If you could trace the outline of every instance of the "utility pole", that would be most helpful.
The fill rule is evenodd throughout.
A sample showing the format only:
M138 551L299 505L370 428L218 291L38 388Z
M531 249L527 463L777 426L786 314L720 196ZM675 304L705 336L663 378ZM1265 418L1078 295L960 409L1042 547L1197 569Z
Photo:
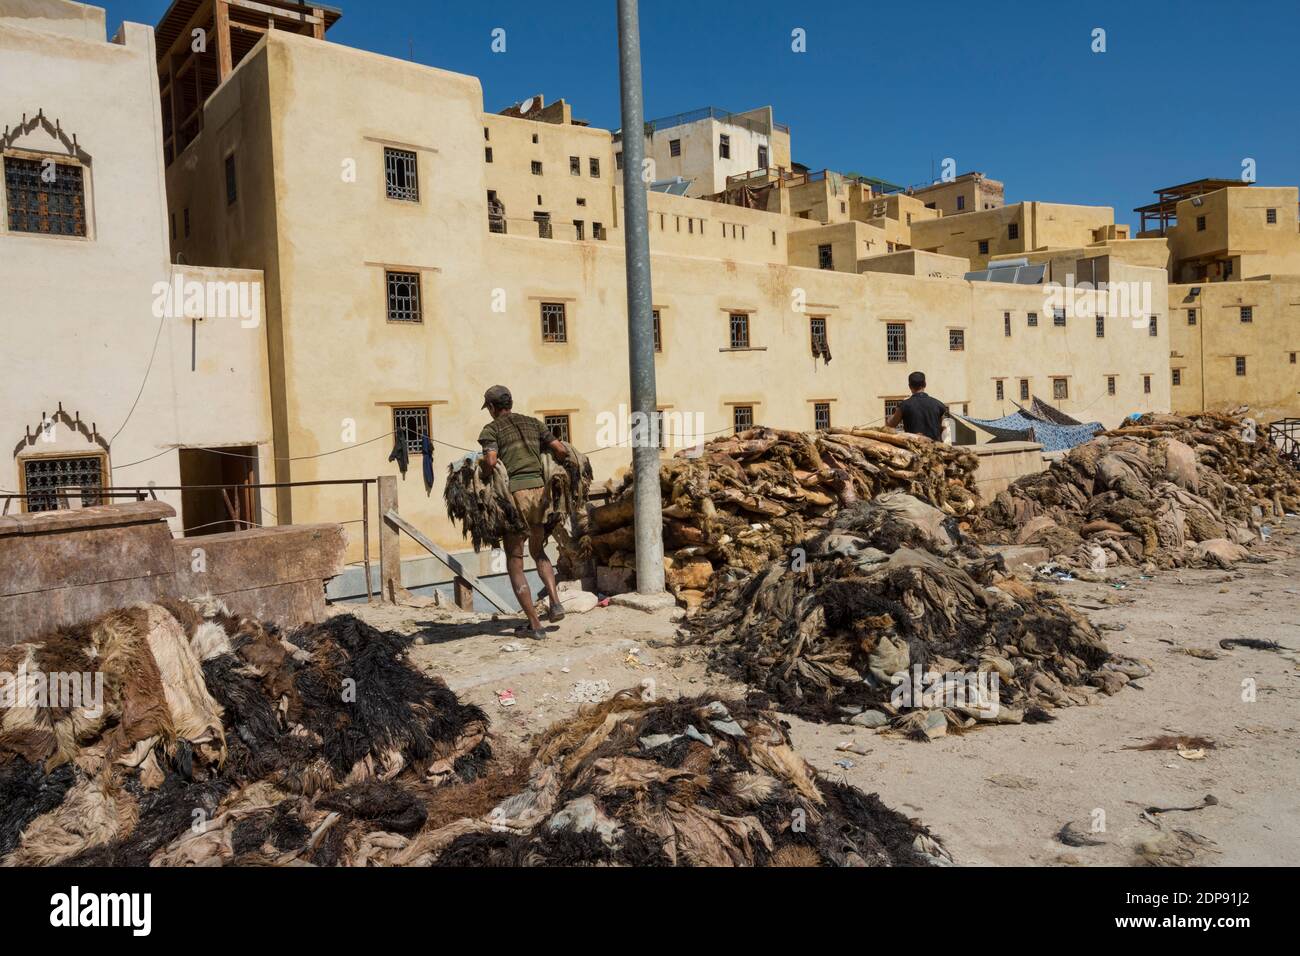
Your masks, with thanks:
M653 440L656 387L653 340L651 273L648 234L647 185L644 178L644 118L637 0L617 0L622 121L624 208L634 488L634 509L637 589L640 594L659 594L664 592L662 512L658 442Z

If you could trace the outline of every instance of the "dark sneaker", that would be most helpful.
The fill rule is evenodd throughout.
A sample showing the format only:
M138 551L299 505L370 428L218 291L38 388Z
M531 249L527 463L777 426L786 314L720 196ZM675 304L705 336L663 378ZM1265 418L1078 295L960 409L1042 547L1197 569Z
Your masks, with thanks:
M534 629L526 624L515 628L514 635L518 637L536 640L544 640L547 636L545 629L541 628Z
M548 620L552 623L557 623L563 620L566 615L563 605L559 603L555 603L549 607L548 614Z

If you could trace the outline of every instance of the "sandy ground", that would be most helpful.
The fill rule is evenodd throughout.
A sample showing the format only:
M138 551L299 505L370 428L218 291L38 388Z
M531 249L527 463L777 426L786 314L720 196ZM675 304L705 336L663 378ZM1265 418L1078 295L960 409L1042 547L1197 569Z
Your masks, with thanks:
M1179 860L1200 865L1298 865L1300 856L1300 654L1218 647L1222 638L1255 637L1300 649L1300 522L1293 518L1276 530L1273 543L1288 555L1267 563L1244 564L1232 571L1170 571L1147 577L1127 568L1107 583L1065 582L1054 587L1103 627L1113 651L1153 662L1153 674L1094 706L1063 709L1052 724L990 726L925 744L846 725L816 725L789 717L797 747L820 771L881 795L887 804L924 822L961 865L1125 865L1137 860L1136 847L1152 838L1175 839L1185 848ZM544 642L523 641L510 634L516 620L494 621L439 608L361 606L359 612L374 624L418 635L412 659L489 713L501 749L523 746L529 735L570 714L587 697L653 680L659 696L741 692L707 672L700 649L677 646L670 613L651 614L613 607L568 616ZM1215 742L1200 760L1176 752L1128 750L1161 735L1199 736ZM1197 806L1210 794L1219 802L1204 809L1143 817L1144 808ZM1065 823L1099 845L1067 846L1055 838ZM1216 654L1215 660L1188 655L1187 648ZM866 754L836 750L851 741ZM515 703L500 702L508 690Z

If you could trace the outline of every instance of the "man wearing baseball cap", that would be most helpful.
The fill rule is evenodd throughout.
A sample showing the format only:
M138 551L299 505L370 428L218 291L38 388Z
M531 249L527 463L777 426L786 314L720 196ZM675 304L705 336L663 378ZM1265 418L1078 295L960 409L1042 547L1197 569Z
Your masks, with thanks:
M478 439L483 451L481 465L485 475L490 475L499 459L509 475L509 490L516 506L529 528L527 535L506 535L503 542L507 558L507 570L513 589L529 623L515 630L518 635L544 640L546 633L536 612L523 567L525 539L549 598L548 620L556 623L566 615L558 594L554 569L545 551L546 535L544 521L548 503L548 491L544 478L543 454L550 453L562 460L568 456L565 447L542 422L535 418L513 412L513 398L509 389L502 385L494 385L485 391L483 407L493 418L482 430Z

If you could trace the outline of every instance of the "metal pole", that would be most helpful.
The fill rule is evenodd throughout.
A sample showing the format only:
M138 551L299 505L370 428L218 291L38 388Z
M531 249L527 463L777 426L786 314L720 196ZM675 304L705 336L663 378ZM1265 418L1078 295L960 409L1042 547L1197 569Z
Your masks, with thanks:
M644 118L637 0L617 0L622 121L624 208L633 453L636 563L637 591L642 594L656 594L664 592L664 578L659 451L650 426L656 410L656 387L653 343L652 290L648 232L647 191L643 170L644 154Z

